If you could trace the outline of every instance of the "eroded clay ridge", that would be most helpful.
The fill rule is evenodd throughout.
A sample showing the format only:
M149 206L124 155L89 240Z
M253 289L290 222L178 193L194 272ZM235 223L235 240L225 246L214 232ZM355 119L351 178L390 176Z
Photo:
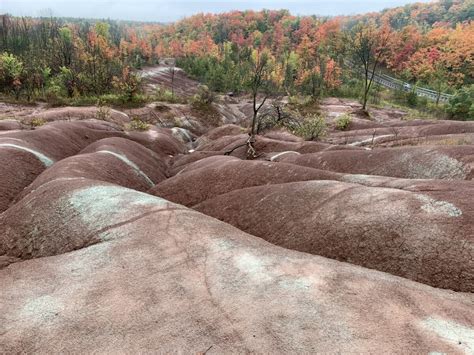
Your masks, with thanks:
M24 198L22 203L38 213L21 216L30 220L21 222L22 228L31 228L31 237L42 245L44 254L54 254L68 249L72 252L15 263L0 270L2 289L0 296L0 341L2 352L113 352L118 349L125 352L175 351L198 352L211 348L218 352L334 352L369 352L376 348L391 352L416 353L460 353L473 351L473 295L437 289L383 273L307 254L280 248L199 213L143 193L108 183L76 178L72 180L61 179L45 184Z
M256 138L257 160L245 160L247 136L240 126L224 125L190 142L194 132L153 127L145 132L129 132L116 124L91 119L79 122L54 122L30 131L10 120L0 135L0 208L0 352L132 352L211 351L224 352L369 352L375 349L405 353L468 353L474 351L474 299L473 292L474 187L472 183L473 145L466 143L473 137L468 124L449 126L449 122L399 124L409 132L400 137L372 139L370 144L334 144L341 134L333 131L324 142L305 142L286 131L268 131ZM361 132L353 134L364 141L366 137Z
M55 163L77 154L94 142L109 137L124 137L128 141L105 141L103 147L95 149L114 156L114 160L121 160L123 164L127 165L127 157L122 154L118 145L129 147L130 154L135 155L139 151L152 150L156 156L151 159L161 159L164 165L169 159L169 155L186 152L184 144L162 130L151 130L147 132L125 132L117 127L101 121L83 121L79 122L54 122L34 130L9 131L3 132L0 136L0 159L2 183L0 187L0 212L5 211L18 195L44 171ZM101 155L96 154L91 161L91 169L99 170L104 165L97 160ZM149 164L142 153L137 161L141 164ZM88 151L93 152L94 147L90 147ZM112 149L108 149L107 144L112 145ZM68 163L76 164L73 159ZM79 159L87 159L87 157L80 157ZM103 157L102 160L112 160ZM133 146L134 142L140 143Z

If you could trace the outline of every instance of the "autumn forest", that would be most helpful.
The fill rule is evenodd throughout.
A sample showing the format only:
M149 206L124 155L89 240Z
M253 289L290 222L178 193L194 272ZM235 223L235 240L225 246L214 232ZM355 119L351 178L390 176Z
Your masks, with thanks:
M357 97L364 101L375 100L380 89L371 81L374 72L387 74L410 84L400 88L403 92L392 95L405 105L436 106L439 111L440 102L428 102L412 96L411 89L418 86L454 96L442 108L452 119L474 119L473 97L474 93L474 2L470 0L443 0L435 3L414 4L363 15L327 18L294 16L287 11L237 11L221 14L198 14L171 24L140 23L106 20L102 21L59 18L22 18L3 15L0 21L0 94L15 100L32 101L42 100L55 104L78 104L103 100L116 104L143 103L150 99L141 89L141 79L136 70L158 63L167 58L175 58L172 62L216 92L247 93L281 95L303 95L316 99L326 96Z

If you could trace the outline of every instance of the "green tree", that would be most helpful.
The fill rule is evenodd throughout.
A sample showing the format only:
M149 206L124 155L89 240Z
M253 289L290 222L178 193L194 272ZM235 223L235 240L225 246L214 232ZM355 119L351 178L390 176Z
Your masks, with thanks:
M474 85L470 85L469 87L465 87L457 91L453 98L450 99L447 106L447 111L451 116L452 118L462 120L474 120Z
M260 110L263 106L271 93L275 91L276 87L275 82L273 79L273 75L274 63L273 58L268 51L262 51L254 50L249 63L248 64L248 71L245 86L250 92L252 96L253 108L253 114L250 135L252 138L255 134L255 132L258 114ZM258 104L259 98L259 94L264 96Z
M390 29L386 26L378 28L373 21L368 23L358 23L352 30L348 31L345 38L346 50L356 69L362 68L362 72L364 80L364 87L362 97L363 110L366 110L370 91L377 68L380 64L387 50L387 46L390 35Z
M20 59L13 55L6 52L0 55L0 81L2 87L12 91L18 100L22 86L21 78L24 71L24 67L23 63Z

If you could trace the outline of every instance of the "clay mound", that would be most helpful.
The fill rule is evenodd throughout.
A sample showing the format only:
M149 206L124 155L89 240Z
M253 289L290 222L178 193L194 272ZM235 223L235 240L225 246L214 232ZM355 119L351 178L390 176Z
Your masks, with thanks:
M5 211L21 190L28 185L45 169L45 165L34 155L27 151L5 146L2 147L0 142L0 177L2 182L0 186L0 212Z
M231 124L226 124L208 131L203 137L205 137L210 140L215 140L222 137L227 136L232 136L239 135L243 134L245 129L242 127L237 125Z
M472 202L466 196L472 196L474 187L471 181L455 181L445 180L423 179L401 179L378 176L364 175L342 175L336 180L344 182L354 183L370 187L381 187L404 190L416 193L423 193L436 200L445 200L454 205L461 211L469 211L465 213L471 213L472 209Z
M178 155L172 158L171 166L168 172L168 176L174 176L182 170L188 165L200 160L210 157L219 155L223 155L223 152L215 151L196 151L191 154L182 155Z
M296 136L293 134L284 130L274 130L266 132L265 132L264 136L270 139L277 140L292 142L301 142L304 140L300 137Z
M223 151L227 148L228 149L232 149L232 147L243 144L248 140L248 134L239 134L237 135L223 136L213 140L208 141L207 143L201 144L195 149L198 151Z
M187 153L187 149L185 144L181 141L177 139L168 131L164 129L154 128L156 129L151 129L145 132L127 132L125 136L127 138L137 142L155 152L165 154L170 156Z
M440 200L435 199L428 193L417 193L393 189L370 187L331 181L308 181L293 183L254 187L231 192L206 201L194 207L199 211L231 224L243 230L280 246L340 260L387 272L434 286L467 292L474 292L474 261L471 254L474 243L474 211L471 207L462 211L459 205L468 206L474 198L474 189L464 189L456 195L464 202L453 201L450 192L436 195Z
M123 131L123 128L121 126L114 123L102 120L94 119L86 119L88 120L78 121L74 122L74 124L83 127L94 129L104 130L116 132L119 131ZM69 124L66 122L60 122L58 123L54 123L60 125Z
M236 135L242 136L246 130L244 128L233 124L226 124L219 127L210 130L206 133L198 138L196 141L196 146L197 148L201 147L205 147L209 146L209 143L217 139L227 136L238 136Z
M46 122L63 121L71 121L92 119L96 119L99 115L99 108L95 106L89 107L67 107L53 108L39 113L35 113L24 117L22 120L22 124L30 125L33 119L40 119ZM130 117L126 114L117 110L108 108L105 116L105 120L122 126L130 122Z
M63 160L52 168L55 179L48 179L51 174L42 175L36 180L44 180L44 184L37 182L21 200L0 215L0 267L16 261L61 254L109 239L106 226L111 226L132 220L143 213L142 206L155 205L154 211L171 205L165 201L147 194L87 178L91 175L105 180L109 179L119 183L124 181L135 188L141 183L129 173L117 174L124 166L111 167L111 157L94 153L94 157L90 154L82 155ZM72 176L74 163L81 166L80 177ZM130 194L136 198L131 205L127 205ZM93 165L94 162L105 165ZM118 213L122 210L128 213Z
M6 134L0 135L0 143L5 142L15 142L19 145L25 146L32 150L36 150L54 161L76 154L90 144L100 139L114 136L123 135L123 133L101 124L90 122L58 122L43 126L34 130L17 131Z
M74 155L91 143L99 139L119 133L107 130L93 129L80 124L70 123L58 123L45 126L35 130L9 132L0 136L0 159L4 162L0 167L0 177L5 183L0 185L0 212L4 211L20 192L27 186L44 170L63 158Z
M166 179L166 164L156 154L134 142L121 138L109 138L99 141L86 148L81 154L61 160L38 176L26 189L16 197L17 202L41 186L54 180L73 180L77 178L84 178L107 182L140 191L146 191L160 182Z
M181 69L177 67L174 67L174 76L170 70L172 67L164 65L144 68L140 73L146 86L147 92L154 94L156 89L159 88L166 89L170 91L173 90L179 96L192 96L197 93L199 82L192 79Z
M474 133L474 122L447 121L442 121L442 123L431 125L422 126L418 131L418 136L427 136L440 135L453 134Z
M24 127L21 123L16 120L0 120L0 131L19 130L23 129Z
M334 179L338 178L340 174L288 164L259 161L245 161L226 156L218 156L204 159L190 165L178 174L152 188L149 193L189 207L219 195L232 191L248 187L298 181Z
M442 179L471 180L474 176L474 146L470 145L460 146L416 147L405 147L385 149L344 151L327 151L313 154L295 155L284 155L280 161L309 167L337 172L356 174L376 175L417 179Z
M256 140L254 146L259 157L266 158L268 153L295 151L301 153L312 153L327 150L360 150L363 148L339 145L335 145L319 142L311 142L301 141L295 142L272 139L261 136L255 136ZM201 146L196 149L199 151L220 151L245 160L247 149L246 142L249 137L245 134L241 135L231 136L224 136Z
M114 153L125 156L135 164L148 176L155 182L155 184L165 179L168 168L171 160L169 156L163 153L158 152L158 153L146 148L140 144L125 138L106 138L91 144L81 151L81 153L106 152Z
M215 155L209 157L198 160L192 163L186 165L181 168L177 175L179 175L191 171L199 169L209 169L218 167L227 162L232 161L241 161L240 159L235 157L223 155Z
M356 117L351 117L351 121L348 126L347 129L348 131L357 130L370 129L379 128L383 127L383 124L373 121Z
M422 124L404 125L370 129L364 129L341 132L332 134L328 141L337 144L351 144L357 146L376 144L387 142L433 136L453 134L459 134L474 133L474 123L468 122L461 122L441 121L436 123L430 122L430 124Z
M377 144L379 146L388 147L405 146L428 145L474 145L474 133L467 133L465 134L455 134L441 135L411 138L392 140L386 142L382 142Z
M20 201L33 191L37 190L41 186L56 180L63 180L67 181L77 179L88 179L107 182L133 189L139 191L147 191L150 187L154 186L154 182L145 174L141 171L135 163L122 154L112 153L104 151L95 153L78 155L64 159L55 164L40 175L16 197L15 202Z
M33 253L41 249L48 254L84 247L64 254L17 263L0 270L1 291L0 296L0 341L2 353L26 352L56 353L155 352L254 352L369 353L377 349L390 353L460 353L472 349L471 339L474 326L473 296L436 289L375 271L277 247L209 217L168 203L161 199L123 188L84 180L54 181L42 186L28 202L16 207L14 230L24 230L19 236L35 242L20 242L17 246Z
M278 164L262 161L248 161L229 156L218 155L204 158L180 167L179 173L160 183L148 192L152 194L189 207L219 195L232 191L248 187L311 180L332 180L359 184L370 187L382 187L398 189L415 192L428 191L431 197L445 199L447 192L462 209L471 209L470 202L464 206L463 191L474 188L470 181L457 181L424 179L404 179L382 176L355 174L346 174L304 167L291 164ZM279 153L280 157L296 152ZM192 157L192 154L183 157Z
M436 120L424 119L416 119L412 120L392 120L382 123L385 125L383 126L392 127L398 127L417 126L424 126L449 122L453 122L451 121Z

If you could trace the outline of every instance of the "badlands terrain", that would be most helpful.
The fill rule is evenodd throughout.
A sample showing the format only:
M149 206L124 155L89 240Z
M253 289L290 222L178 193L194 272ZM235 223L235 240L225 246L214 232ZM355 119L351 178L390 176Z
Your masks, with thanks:
M247 126L251 104L245 98L221 97L209 122L185 104L154 103L136 110L111 110L105 119L97 119L98 108L0 105L0 353L88 353L191 352L195 353L260 352L474 354L474 122L408 120L404 111L389 109L370 109L371 119L360 115L358 102L332 98L323 101L320 108L329 125L328 135L319 141L306 141L282 129L267 130L256 137L257 159L246 160ZM334 130L334 120L344 112L353 116L347 131ZM148 131L133 131L128 127L135 116L149 123ZM183 80L182 93L193 93L193 83ZM38 118L45 124L35 128Z

